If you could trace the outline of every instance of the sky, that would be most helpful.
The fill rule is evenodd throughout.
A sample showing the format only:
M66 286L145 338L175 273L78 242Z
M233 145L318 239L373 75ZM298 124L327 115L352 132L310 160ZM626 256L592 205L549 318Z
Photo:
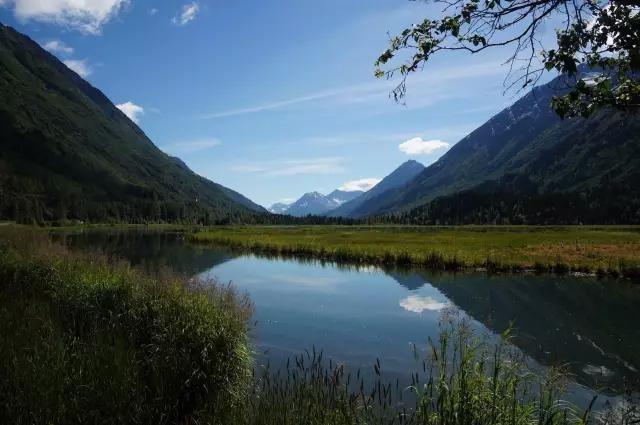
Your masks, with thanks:
M374 60L386 48L389 35L440 11L439 5L405 0L242 1L204 0L0 0L0 21L30 36L104 93L144 130L160 149L185 161L195 172L239 192L265 207L277 202L291 202L306 192L317 191L327 194L336 188L366 190L409 158L429 166L468 133L522 95L505 89L503 84L508 68L502 64L506 52L492 51L476 55L449 55L435 58L425 69L408 80L408 95L402 105L388 97L396 82L374 78Z

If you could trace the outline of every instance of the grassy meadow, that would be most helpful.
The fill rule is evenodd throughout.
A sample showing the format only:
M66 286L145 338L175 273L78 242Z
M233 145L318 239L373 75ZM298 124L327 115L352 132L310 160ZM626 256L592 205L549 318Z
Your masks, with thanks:
M640 273L640 227L602 226L541 227L513 226L410 227L402 226L229 226L204 230L190 235L189 240L199 243L223 244L238 249L281 255L304 256L330 260L379 264L414 265L447 270L470 268L484 268L495 271L515 271L530 270L563 272L570 271L617 275L636 276Z

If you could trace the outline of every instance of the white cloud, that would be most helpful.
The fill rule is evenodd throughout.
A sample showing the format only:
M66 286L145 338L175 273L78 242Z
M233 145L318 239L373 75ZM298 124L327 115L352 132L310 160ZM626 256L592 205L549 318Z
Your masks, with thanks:
M200 10L200 6L199 6L198 2L194 1L194 2L183 5L182 11L179 16L175 16L172 20L174 24L182 25L183 26L187 24L195 19Z
M130 0L5 0L0 2L0 6L13 6L14 12L17 19L24 21L32 20L60 25L83 32L96 34L100 33L102 26L115 16Z
M87 60L81 60L69 59L63 61L64 64L83 78L87 78L88 76L92 74L93 70L91 66L87 62Z
M244 173L259 173L271 176L315 175L328 175L342 173L346 171L343 165L344 160L340 157L319 157L321 158L301 159L291 159L259 163L243 164L237 164L230 167L232 171Z
M432 140L424 140L420 137L416 137L402 143L398 146L399 150L403 152L408 155L416 155L429 154L437 150L448 148L450 144L441 140L436 139Z
M67 54L72 54L74 51L74 49L63 42L59 40L52 40L42 45L45 49L53 53Z
M169 151L173 153L190 153L197 152L209 149L218 146L222 145L222 143L219 139L213 138L205 138L201 139L198 139L187 141L178 142L164 148L164 149Z
M130 101L115 106L122 111L125 115L135 123L138 125L142 114L143 116L144 112L144 108L138 105L137 105Z
M311 136L300 139L292 139L286 142L280 142L298 146L302 143L310 146L329 147L359 144L386 143L396 143L401 140L407 140L413 138L417 134L421 134L428 133L438 139L447 139L458 140L467 135L484 122L482 121L469 123L456 123L455 125L440 127L418 128L401 132L386 133L382 133L378 131L372 132L364 132L337 134L335 135ZM497 107L493 109L497 111Z
M365 178L360 180L349 181L344 184L338 189L344 191L368 191L382 180L379 178Z
M431 297L424 297L416 295L412 295L399 301L399 305L406 310L412 312L417 313L421 313L426 310L427 311L439 311L447 307L447 303L440 302Z
M157 8L153 8L149 10L149 14L152 16L154 16L158 13L158 9Z

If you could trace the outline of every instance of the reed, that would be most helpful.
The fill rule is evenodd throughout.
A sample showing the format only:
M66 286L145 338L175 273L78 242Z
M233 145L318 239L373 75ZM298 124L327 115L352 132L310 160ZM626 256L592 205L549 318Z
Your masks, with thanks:
M342 364L336 364L314 349L294 358L283 370L271 371L268 366L257 375L247 405L237 413L234 423L253 425L288 424L356 424L497 425L530 424L569 425L604 423L603 415L592 412L592 406L581 409L562 399L565 389L565 376L561 370L552 369L542 376L532 372L523 356L510 344L508 331L495 343L474 333L465 321L450 317L443 319L439 339L428 343L427 355L422 359L414 348L418 366L409 385L385 381L382 364L379 360L373 365L373 379L367 379L361 371L350 371Z
M44 239L25 236L22 241L0 243L0 406L0 423L30 424L109 423L190 423L223 417L246 398L246 390L250 378L251 358L246 329L251 309L247 299L239 296L229 287L189 280L164 271L153 276L147 275L123 263L94 254L72 253Z

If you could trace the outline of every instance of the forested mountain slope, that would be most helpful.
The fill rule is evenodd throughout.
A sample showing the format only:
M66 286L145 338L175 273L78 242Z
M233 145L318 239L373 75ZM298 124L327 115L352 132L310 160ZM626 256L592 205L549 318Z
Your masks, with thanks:
M413 207L420 207L444 195L451 199L461 193L466 197L477 188L481 188L485 195L509 195L545 196L549 194L570 194L575 197L590 197L600 193L622 193L629 202L638 199L640 183L640 119L639 113L614 110L603 110L588 119L578 118L561 121L548 106L551 97L563 89L562 80L556 79L550 83L535 89L464 138L435 163L428 167L408 184L368 200L360 206L360 215L377 215L410 211ZM593 208L598 200L589 198ZM499 197L493 200L499 202Z
M329 212L327 215L333 217L360 217L368 215L368 209L371 205L369 201L378 197L383 200L386 192L395 189L399 189L408 183L425 169L424 165L414 160L409 160L402 164L371 189L360 196L352 200Z
M29 38L6 26L0 26L0 155L0 218L31 222L66 218L95 221L134 221L149 220L221 222L246 218L264 210L241 195L195 174L181 161L166 154L157 148L137 125L130 120L104 95Z

